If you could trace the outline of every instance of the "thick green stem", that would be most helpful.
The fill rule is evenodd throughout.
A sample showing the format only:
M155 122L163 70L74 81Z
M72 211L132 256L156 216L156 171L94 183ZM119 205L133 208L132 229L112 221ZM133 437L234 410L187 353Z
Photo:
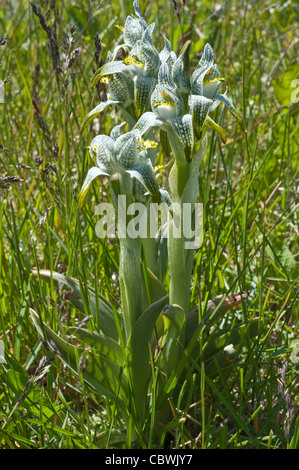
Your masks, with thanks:
M129 175L120 175L120 195L126 197L119 200L118 209L120 252L120 258L119 277L122 306L126 338L128 339L133 327L137 320L143 312L144 308L142 285L142 276L140 259L141 255L141 243L140 238L131 238L127 232L128 221L127 209L132 200L132 180Z
M126 238L120 239L120 261L119 276L121 297L126 337L128 339L133 327L137 320L143 312L143 299L140 257L141 242L139 238L133 239L128 237Z
M170 183L174 202L178 211L178 220L176 226L176 217L171 221L169 229L169 237L168 244L170 279L170 303L180 305L183 309L186 316L188 312L190 297L190 286L192 266L192 257L190 251L185 249L185 239L183 229L183 202L192 202L190 201L183 201L184 190L190 178L190 172L191 168L190 164L179 165L175 162L171 172Z
M170 293L169 291L170 304L175 304L181 306L186 316L189 309L190 295L192 264L192 253L188 250L185 249L185 241L184 237L178 238L173 237L173 231L170 227L168 250L169 250L169 260L170 282Z
M143 250L145 262L148 269L150 269L153 274L158 277L159 271L158 266L158 262L156 248L156 241L154 237L151 237L150 224L151 222L149 210L148 208L147 219L147 237L142 239Z
M198 193L198 179L199 165L202 159L206 145L206 140L197 154L193 156L191 164L184 161L182 157L183 148L174 139L170 139L170 143L175 157L175 162L171 171L169 180L172 197L177 206L180 216L180 220L181 226L179 231L175 229L173 220L170 225L168 245L169 255L170 287L170 303L179 305L183 308L186 317L189 309L192 268L193 250L186 248L186 239L184 234L183 215L185 209L184 204L189 204L190 215L194 213L195 205Z
M189 183L192 176L192 172L197 171L191 164L186 162L184 154L184 150L180 142L173 136L169 136L170 143L175 158L175 162L172 168L169 181L173 201L176 205L178 213L180 227L179 231L175 226L175 219L170 223L169 232L168 248L169 260L170 282L170 303L178 305L182 307L186 316L189 308L192 265L192 253L185 248L185 240L183 228L183 203L190 203L193 209L197 194L196 188L194 188L196 192L189 191L186 198L186 187Z

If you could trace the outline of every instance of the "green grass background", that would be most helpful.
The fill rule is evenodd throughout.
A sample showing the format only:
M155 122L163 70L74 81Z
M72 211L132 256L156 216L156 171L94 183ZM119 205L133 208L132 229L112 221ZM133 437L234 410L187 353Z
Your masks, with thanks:
M219 68L226 80L228 95L245 119L247 132L245 136L224 109L218 113L218 122L227 129L228 141L224 146L212 132L205 159L201 168L199 201L205 203L204 244L199 252L195 253L192 304L226 293L234 283L234 292L250 290L249 302L223 319L225 326L231 326L240 319L259 318L259 336L249 342L245 336L236 361L220 371L217 380L209 379L199 387L195 385L196 367L181 391L188 398L184 409L175 408L173 420L165 432L143 446L182 448L299 448L298 399L298 365L291 357L291 344L298 336L298 230L299 104L291 101L295 79L299 80L298 5L291 1L227 0L220 3L207 0L178 2L180 22L170 1L140 1L140 5L149 23L155 21L154 39L159 51L163 46L162 33L171 40L174 50L178 52L187 39L191 40L192 67L196 66L206 41L213 46ZM117 280L119 249L117 242L99 240L95 234L95 204L107 198L107 182L95 181L82 212L78 212L77 195L91 162L86 148L96 133L108 133L121 119L116 111L107 110L96 126L81 134L79 129L84 117L98 102L97 89L90 84L97 65L94 40L96 33L101 37L103 61L119 40L120 32L117 28L133 10L130 2L113 0L108 2L48 0L39 3L47 25L56 24L57 46L63 73L57 74L54 69L47 35L27 1L2 1L0 15L0 79L5 81L5 102L0 105L0 178L16 177L12 180L0 180L0 338L5 348L6 362L0 366L0 448L98 448L119 445L128 448L135 445L126 435L112 403L96 394L68 371L57 356L39 381L35 375L40 359L52 353L46 351L29 317L29 307L35 308L55 331L60 324L78 325L83 318L67 304L67 293L59 293L53 287L38 283L31 272L33 267L52 269L79 279L84 287L89 283L119 308L119 296ZM75 25L74 43L67 43L65 34ZM70 69L64 67L75 49L80 49ZM157 163L166 163L158 147ZM26 385L27 396L22 397Z

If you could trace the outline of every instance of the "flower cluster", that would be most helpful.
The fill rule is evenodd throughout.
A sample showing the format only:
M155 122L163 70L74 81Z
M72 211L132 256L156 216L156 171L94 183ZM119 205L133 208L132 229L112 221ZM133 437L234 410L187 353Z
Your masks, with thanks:
M158 127L166 133L173 149L177 143L182 151L176 152L175 159L180 159L180 163L191 163L195 142L201 140L204 125L216 130L224 142L227 134L209 115L221 102L225 104L232 115L243 126L243 120L225 93L221 95L221 89L224 79L214 61L214 52L210 45L206 44L201 59L191 75L189 54L191 45L190 40L185 44L179 56L173 51L169 40L164 36L164 49L159 53L153 44L152 37L155 23L148 25L140 10L138 0L133 1L135 14L127 17L124 28L118 27L123 33L124 43L114 48L113 52L109 52L107 62L95 74L93 81L94 85L99 81L106 83L108 87L107 101L102 102L87 115L82 126L82 130L108 106L117 105L123 112L131 130L123 136L118 135L120 126L113 130L111 137L97 136L91 144L91 154L96 155L98 168L90 170L82 190L85 191L94 177L98 175L110 175L114 172L126 172L138 180L157 199L159 194L157 183L153 184L154 174L149 155L145 151L137 156L137 141L142 141L142 137L153 127ZM130 157L124 156L125 149L131 152ZM150 178L145 186L145 173Z
M148 149L155 148L157 144L151 141L144 141L141 137L139 130L131 131L121 135L120 130L125 122L112 128L110 136L102 134L95 137L92 141L89 150L91 157L96 159L97 166L91 168L86 177L79 196L79 208L82 207L85 197L93 180L99 176L105 176L110 177L116 173L129 175L134 179L133 194L137 198L149 194L154 202L168 201L169 198L165 190L159 188L154 172L151 160L148 154Z

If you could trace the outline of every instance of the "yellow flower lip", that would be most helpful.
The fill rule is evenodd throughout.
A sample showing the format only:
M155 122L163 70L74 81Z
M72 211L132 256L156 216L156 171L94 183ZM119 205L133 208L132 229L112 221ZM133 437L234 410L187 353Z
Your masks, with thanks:
M165 106L173 108L175 108L175 103L172 101L173 102L159 101L153 103L153 107L156 108L160 106Z
M109 83L109 79L110 79L112 78L107 76L109 75L105 75L100 78L100 83L104 83L107 84Z
M144 62L143 62L135 56L130 56L130 55L124 59L123 62L127 65L137 65L143 67L145 66Z
M153 148L157 148L158 144L157 142L153 141L152 141L148 139L147 140L141 139L142 140L137 140L137 145L138 151L147 150L145 149Z
M210 79L205 79L203 80L203 84L205 85L218 81L225 82L225 79L221 77L217 77L213 79L208 80Z
M156 165L154 168L154 173L156 173L161 170L166 168L166 165Z

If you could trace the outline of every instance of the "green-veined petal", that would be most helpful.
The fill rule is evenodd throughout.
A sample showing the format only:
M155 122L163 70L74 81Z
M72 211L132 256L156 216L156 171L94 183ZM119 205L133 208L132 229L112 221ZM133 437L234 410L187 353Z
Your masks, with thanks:
M143 31L144 33L144 28L141 23L139 19L134 17L135 16L128 16L126 19L124 29L124 42L130 46L134 46L134 45L137 41L142 39Z
M133 81L127 76L121 73L116 73L118 74L113 74L109 76L108 81L108 89L109 97L113 100L122 102L124 107L127 107L133 100L134 92L134 88Z
M125 58L128 53L129 55L131 48L132 47L127 44L119 44L114 48L113 52L108 51L107 55L106 64L107 64L111 62L119 62L122 60L121 59Z
M172 48L171 43L163 34L164 44L164 49L159 53L161 64L167 61L169 57L172 52Z
M217 64L214 64L211 68L211 69L210 73L206 75L207 78L208 76L211 80L217 78L223 78L221 72L220 72Z
M133 129L134 130L139 130L141 136L147 133L147 131L153 127L160 127L163 123L161 119L159 119L157 115L155 113L151 112L145 112L139 119L135 125Z
M82 208L84 201L84 200L92 182L96 177L101 176L109 176L109 173L108 173L97 167L92 167L88 172L80 192L79 195L79 201L78 205L80 210Z
M147 27L144 32L142 36L142 42L147 43L147 44L152 46L153 48L152 35L155 25L155 23L153 23Z
M177 59L177 57L174 51L171 51L171 52L168 57L166 61L166 62L168 66L171 73L172 71L172 69Z
M134 47L134 50L136 47L136 54L135 54L138 58L144 62L144 70L143 75L153 77L157 77L159 69L160 63L160 58L158 52L153 45L147 44L139 40ZM131 53L133 54L133 48Z
M174 118L169 121L175 134L179 140L182 144L184 148L186 159L189 163L191 160L191 156L193 151L194 143L194 136L192 118L191 114L185 114L185 115Z
M133 5L135 13L138 17L141 25L142 25L143 29L146 29L147 25L147 23L145 17L142 15L139 4L139 0L134 0Z
M174 81L168 65L165 63L161 64L161 65L159 69L158 78L158 82L161 87L166 91L170 91L175 94L178 94L179 92L178 88L175 82Z
M135 178L141 182L152 197L153 202L161 202L161 195L159 186L155 176L153 168L149 161L148 163L143 162L139 162L137 165L127 168L126 172L130 174L134 178Z
M164 189L160 189L161 198L161 202L162 202L166 203L169 208L172 204L172 201L170 196L168 192Z
M96 157L96 161L98 166L101 170L106 171L111 175L114 171L112 158L114 150L114 140L110 137L106 135L97 135L92 141L90 145L90 154L93 158L94 154Z
M125 121L120 124L115 126L111 131L110 136L114 141L119 137L120 137L120 130L126 123L126 121Z
M82 131L86 128L88 124L100 114L101 114L104 109L109 106L116 104L121 104L121 101L117 101L112 99L104 102L102 102L86 115L81 126L81 131Z
M116 164L120 166L120 170L128 168L136 164L138 160L138 155L136 137L136 133L132 131L121 136L115 141L114 148L114 160Z
M148 200L150 196L143 183L140 182L140 180L133 177L133 180L132 193L136 201L143 203L144 203Z
M192 75L192 81L196 80L198 76L202 74L203 72L207 73L214 63L214 53L212 47L207 43L204 48L204 51L202 56L197 66Z
M99 145L107 147L110 151L111 152L113 152L113 148L114 144L113 140L108 136L105 134L100 134L93 138L93 139L90 144L89 149L89 153L92 158L96 156L98 149Z
M128 73L128 67L121 61L113 61L105 64L95 72L92 83L94 86L103 76L119 73Z
M244 121L242 117L238 112L230 100L226 95L218 95L214 98L224 103L227 107L229 111L232 115L237 121L241 126L244 131L245 129Z
M134 79L134 100L136 115L138 119L150 106L150 97L154 88L157 80L153 77L141 76L137 75Z
M159 117L164 120L168 120L177 116L182 115L184 106L184 102L182 97L179 92L175 93L164 86L157 84L151 96L151 103L152 109L157 115Z
M184 46L178 58L175 62L172 69L172 76L174 81L178 87L179 91L182 93L189 93L190 89L190 66L189 53L191 45L191 41L187 41Z
M195 134L198 140L201 138L202 129L208 114L210 108L213 103L212 100L208 99L203 96L197 95L191 95L190 100L190 110L192 117L193 125Z
M202 95L203 81L204 77L209 71L212 67L214 63L214 53L212 47L207 43L205 46L203 55L200 60L198 64L191 77L191 90L192 94Z
M113 162L113 152L114 140L110 138L112 137L105 136L112 141L108 144L104 142L99 142L96 155L97 163L98 167L104 171L106 171L110 174L114 173Z

